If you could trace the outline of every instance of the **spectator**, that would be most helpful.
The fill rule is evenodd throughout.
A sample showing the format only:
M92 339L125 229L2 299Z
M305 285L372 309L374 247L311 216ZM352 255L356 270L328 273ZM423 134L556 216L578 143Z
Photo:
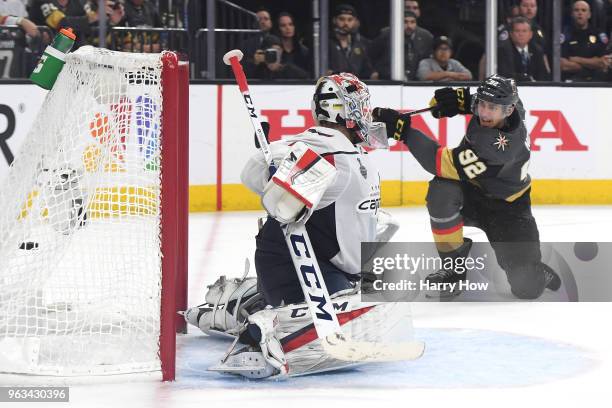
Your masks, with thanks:
M30 20L25 17L20 17L12 15L6 15L0 10L0 26L6 25L7 26L15 25L20 27L25 33L31 37L38 37L40 34L38 27Z
M24 17L28 17L27 11L24 2L21 0L0 0L0 14L4 16ZM9 25L8 23L4 25Z
M281 12L277 19L277 25L282 44L282 56L281 63L285 64L290 63L303 68L309 72L311 69L311 58L309 49L298 39L294 23L294 19L292 15L286 12Z
M561 60L561 68L563 75L563 79L569 81L594 81L605 80L610 66L610 58L605 56L605 45L597 34L597 31L590 26L589 21L591 17L590 6L586 1L579 0L573 3L571 16L573 22L571 26L566 27L563 31L562 41Z
M533 34L531 42L536 45L545 53L547 49L547 43L543 28L540 26L536 20L538 9L537 0L521 0L519 4L519 14L523 17L527 18L530 23Z
M433 35L427 30L417 25L417 18L414 12L409 11L405 11L404 18L404 58L405 80L415 80L418 66L421 60L430 56L432 51ZM390 30L386 28L381 31L379 36L372 42L370 58L375 62L375 70L380 73L380 77L384 79L390 79Z
M122 22L125 26L132 27L144 27L149 28L158 27L162 27L161 19L156 6L149 0L128 0L125 4L125 16Z
M433 57L420 60L416 76L418 80L441 81L467 81L472 79L472 73L458 61L451 58L452 54L452 42L447 36L441 36L435 38L433 42Z
M525 17L516 17L511 21L510 28L510 42L503 42L498 45L498 73L505 77L514 78L517 82L536 81L540 81L548 79L548 73L544 61L545 56L541 48L536 44L531 41L533 37L532 27L529 20Z
M547 43L543 28L537 23L536 18L538 10L537 0L520 0L518 7L518 15L527 19L531 26L532 32L533 33L531 43L537 45L545 54L547 49ZM509 41L511 27L510 26L510 21L508 21L502 26L500 26L498 38L499 42L505 41ZM517 16L512 16L512 18L517 17ZM547 66L548 68L548 62L546 62Z
M378 79L378 73L373 71L372 67L365 44L354 36L356 17L357 13L353 6L346 4L342 4L336 7L333 20L334 29L332 38L330 39L329 50L329 69L328 73L335 72L347 72L352 73L362 78Z
M24 3L20 0L0 0L0 21L0 25L15 25L20 26L25 33L31 37L38 37L40 33L36 25L30 20Z
M291 63L281 63L283 51L281 39L274 35L268 34L261 43L261 48L257 50L254 55L254 63L247 65L247 72L250 77L261 79L305 79L309 77L309 73L297 66Z
M415 0L405 0L404 5L405 3L405 11L409 11L415 14L415 15L418 20L421 16L421 12L420 9L419 2Z
M545 70L545 77L549 78L551 71L548 56L547 57L548 44L542 27L538 24L536 19L538 10L537 0L520 0L518 3L518 16L526 18L531 26L532 36L529 45L530 48L542 50ZM511 26L510 22L514 17L508 19L506 23L498 28L498 50L507 54L511 52L512 46L510 39ZM485 55L483 55L479 63L479 79L483 80L485 76ZM500 55L497 60L500 61ZM509 58L508 56L503 58ZM507 69L511 69L509 66Z
M261 49L261 44L265 37L271 33L273 26L270 13L266 8L259 8L256 13L258 25L260 32L256 35L249 38L243 43L242 48L244 54L247 58L247 63L253 63L256 50Z
M5 58L0 58L0 78L14 78L25 77L32 69L39 54L32 52L31 48L37 51L40 46L40 33L36 25L28 19L28 15L22 0L0 0L0 53ZM1 28L5 25L8 26L17 26L22 30L6 30Z
M78 0L33 0L30 11L32 20L35 24L43 26L46 25L55 30L65 27L71 27L75 31L77 38L77 47L88 42L91 35L91 25L97 24L98 18L97 2L90 0L84 5ZM117 25L123 18L124 14L124 10L122 6L115 7L115 1L107 0L105 10L108 17L109 25Z
M161 19L157 7L149 0L128 0L125 4L125 16L120 24L127 27L144 28L151 28L162 27ZM122 36L123 49L126 51L150 53L151 52L155 53L160 52L160 36L156 33L134 32Z

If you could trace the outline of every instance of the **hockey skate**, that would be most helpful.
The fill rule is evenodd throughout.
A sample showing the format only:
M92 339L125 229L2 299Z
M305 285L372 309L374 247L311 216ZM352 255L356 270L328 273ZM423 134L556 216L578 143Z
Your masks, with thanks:
M425 280L431 289L426 293L426 298L451 298L461 294L460 283L466 280L467 274L467 269L462 273L457 272L455 268L443 267L443 268L428 275ZM464 242L459 248L445 256L442 260L444 265L448 263L457 264L457 260L466 258L472 246L472 240L468 238L464 238Z
M561 280L558 274L549 266L543 263L541 264L545 277L546 284L546 288L556 292L560 288L561 284Z

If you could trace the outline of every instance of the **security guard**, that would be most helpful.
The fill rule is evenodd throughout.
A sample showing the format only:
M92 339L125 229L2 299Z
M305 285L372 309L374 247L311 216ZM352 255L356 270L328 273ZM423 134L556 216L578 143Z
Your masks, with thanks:
M563 79L571 81L604 81L610 66L610 60L605 57L605 53L606 45L604 41L594 28L588 23L591 16L589 4L585 1L576 1L573 6L572 11L572 16L573 24L565 28L562 34L561 42L562 46L561 53L561 69L563 73Z

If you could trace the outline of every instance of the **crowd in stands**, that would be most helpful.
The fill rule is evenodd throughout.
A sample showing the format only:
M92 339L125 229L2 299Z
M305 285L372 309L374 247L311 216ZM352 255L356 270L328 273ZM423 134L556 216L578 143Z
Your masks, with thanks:
M420 22L432 20L423 18L419 0L405 0L404 25L404 81L466 81L485 78L484 31L484 0L463 0L455 2L461 19L477 22L483 34L479 40L467 30L450 29L446 32L437 25L431 30ZM561 66L562 80L574 82L593 81L612 81L612 44L608 41L612 31L612 0L566 0L561 39ZM541 22L537 0L499 0L504 18L498 28L497 57L498 72L521 82L547 81L552 79L552 42L550 38L552 27ZM329 72L342 71L353 72L363 79L391 79L390 27L382 27L372 39L366 38L360 33L361 21L356 6L347 3L335 5L331 20L328 64ZM287 17L292 26L290 40L286 40L280 25L280 16L289 13L280 13L276 25L269 11L262 8L257 13L260 23L261 35L249 42L250 74L257 78L303 78L305 73L295 69L295 65L308 73L309 51L300 39L296 39L295 25L292 17ZM277 35L283 37L280 63L273 74L260 66L272 66L261 57L269 44L278 43ZM283 57L298 47L306 62L297 63ZM454 34L461 41L462 57L454 57Z
M158 28L168 25L168 14L161 15L155 0L105 0L103 11L98 9L100 2L96 0L0 0L0 51L11 52L12 67L7 66L9 59L0 59L0 77L20 77L27 76L27 72L20 68L20 61L25 60L26 71L31 71L45 46L52 41L52 37L60 28L71 27L76 34L77 41L74 48L87 44L99 45L99 24L101 17L105 16L107 34L112 27ZM116 50L147 52L160 52L159 34L137 34L129 33L122 36L115 46ZM21 37L13 31L3 30L1 26L19 26L23 31ZM109 35L107 43L112 43Z
M430 1L404 0L404 81L465 81L481 79L485 76L484 23L485 0ZM22 29L23 37L7 36L0 26L0 49L20 46L27 52L35 45L50 43L50 34L64 26L70 26L76 31L79 44L97 44L99 21L103 11L108 29L114 27L181 27L190 16L172 17L171 11L159 12L160 0L105 0L104 10L98 10L99 0L0 0L0 25L17 25ZM499 73L521 82L548 81L552 79L552 27L549 3L542 0L498 0L501 23L497 29L497 65ZM391 78L390 26L384 26L372 16L373 3L357 0L331 0L330 5L328 72L343 71L355 73L361 78L387 80ZM311 16L300 15L296 18L288 11L269 10L262 6L256 10L259 32L241 44L246 57L246 70L251 77L267 80L313 78L312 38L308 32ZM560 67L563 81L612 81L612 44L609 40L612 30L612 0L563 0ZM116 49L155 52L160 50L158 33L124 36ZM255 2L234 0L244 7L252 9ZM5 71L0 58L0 78Z

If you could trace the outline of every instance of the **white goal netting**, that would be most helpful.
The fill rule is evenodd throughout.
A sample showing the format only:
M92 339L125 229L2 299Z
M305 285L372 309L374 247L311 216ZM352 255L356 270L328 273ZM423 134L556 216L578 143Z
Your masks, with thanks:
M53 90L48 95L5 180L0 183L0 372L58 375L104 374L159 370L160 297L161 285L160 219L161 113L162 107L161 58L159 54L131 54L84 47L69 55Z

